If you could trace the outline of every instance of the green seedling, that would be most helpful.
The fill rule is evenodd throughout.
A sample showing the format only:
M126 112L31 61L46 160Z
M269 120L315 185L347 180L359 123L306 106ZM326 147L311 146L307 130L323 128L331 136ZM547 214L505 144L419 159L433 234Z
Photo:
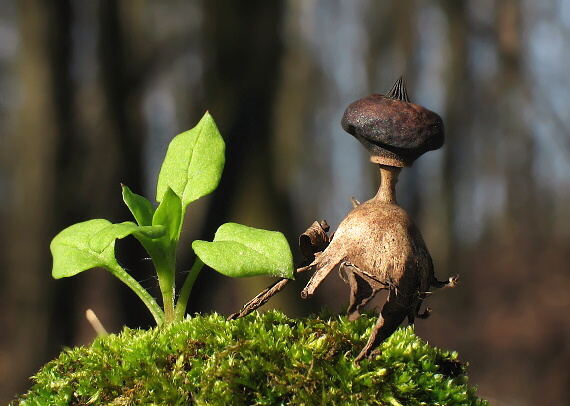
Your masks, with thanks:
M197 240L191 244L197 257L176 299L177 290L175 285L176 257L185 211L189 204L214 191L219 184L225 161L225 144L211 115L207 112L196 127L177 136L170 143L158 177L156 199L159 204L156 210L151 202L144 197L134 193L126 186L122 186L123 200L136 220L114 224L104 219L95 219L75 224L61 231L52 241L50 246L53 257L52 276L57 279L72 276L92 268L104 268L120 279L136 293L149 309L158 325L179 321L184 318L189 297L197 276L205 264L222 274L233 277L243 277L267 275L293 279L294 270L292 254L288 243L282 233L253 228L233 223L222 224L218 229L212 242ZM133 235L148 253L155 267L162 296L163 308L117 260L115 254L115 241Z

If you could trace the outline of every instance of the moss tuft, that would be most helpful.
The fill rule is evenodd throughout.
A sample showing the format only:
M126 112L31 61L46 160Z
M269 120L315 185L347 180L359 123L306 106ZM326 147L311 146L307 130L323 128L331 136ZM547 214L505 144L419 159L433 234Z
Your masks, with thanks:
M467 384L464 364L459 361L457 353L432 347L414 335L412 327L399 329L381 347L382 355L356 366L353 361L365 342L377 318L372 315L364 315L355 322L347 322L345 317L326 315L303 319L290 319L277 310L262 314L255 313L245 318L228 322L219 314L192 317L183 322L149 330L134 330L126 328L119 334L97 339L90 346L64 350L57 359L46 364L33 379L37 382L28 393L13 401L11 405L84 405L88 404L135 405L163 404L168 405L318 405L484 405L488 403L476 397L475 388Z

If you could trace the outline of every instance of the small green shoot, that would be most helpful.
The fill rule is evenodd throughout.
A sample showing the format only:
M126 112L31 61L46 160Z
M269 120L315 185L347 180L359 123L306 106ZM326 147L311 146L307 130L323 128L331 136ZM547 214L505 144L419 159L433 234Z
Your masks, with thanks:
M197 257L176 300L176 257L185 211L189 204L214 191L219 184L225 161L225 144L211 115L207 112L196 127L177 136L170 143L158 177L156 201L160 203L156 209L148 199L132 192L127 186L122 186L123 201L130 210L136 222L126 222L114 224L104 219L95 219L75 224L61 231L52 241L50 246L53 258L52 276L56 279L75 275L86 270L99 267L108 270L131 288L147 306L158 325L183 320L188 300L195 280L204 264L225 275L233 277L244 277L266 275L293 278L294 270L291 250L283 234L273 231L261 230L233 223L223 224L217 231L213 242L197 240L191 245ZM115 256L115 241L133 235L147 251L155 267L162 296L163 307L119 264Z

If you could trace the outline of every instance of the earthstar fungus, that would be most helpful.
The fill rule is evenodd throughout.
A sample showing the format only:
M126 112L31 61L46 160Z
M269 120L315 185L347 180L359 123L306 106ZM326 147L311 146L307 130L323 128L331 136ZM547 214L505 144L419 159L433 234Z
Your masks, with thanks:
M440 148L444 141L444 126L439 115L423 107L410 102L403 81L400 77L387 95L374 94L351 103L347 108L341 122L343 128L361 142L369 152L372 162L379 164L381 179L379 190L373 198L361 204L354 201L355 207L340 224L332 237L328 235L329 226L324 222L316 222L299 238L300 248L308 262L296 272L315 271L301 294L303 298L309 298L332 270L337 269L343 279L350 287L348 315L350 321L359 317L359 311L381 290L388 289L388 296L367 343L356 359L357 362L371 355L376 347L393 333L406 318L413 324L415 317L426 318L431 310L420 313L420 307L424 299L436 289L455 286L458 278L452 277L445 281L440 281L435 277L432 260L421 234L408 215L396 202L395 186L402 167L410 166L420 156L428 151ZM245 305L241 311L229 317L230 319L244 316L265 303L273 295L283 289L290 280L282 279L262 292Z

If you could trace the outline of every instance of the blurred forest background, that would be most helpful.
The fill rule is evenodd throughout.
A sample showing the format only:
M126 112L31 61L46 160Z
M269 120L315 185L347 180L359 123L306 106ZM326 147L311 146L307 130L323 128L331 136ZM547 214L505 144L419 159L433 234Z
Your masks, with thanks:
M570 2L564 0L376 1L321 0L229 1L0 0L0 18L0 403L29 388L29 377L64 347L90 343L95 334L83 315L91 307L109 331L118 333L123 325L147 328L154 322L137 297L105 271L93 270L67 280L52 280L49 242L58 231L76 222L100 217L119 222L131 219L121 200L120 182L152 199L158 170L171 137L194 126L207 109L212 113L227 143L227 164L219 190L190 207L184 235L188 242L180 253L179 270L188 270L193 259L189 244L194 238L211 239L217 226L228 220L284 232L295 249L297 237L315 220L326 219L333 230L351 208L350 196L364 201L375 194L379 176L362 145L341 129L340 120L347 104L370 93L387 93L397 76L404 75L411 100L441 114L447 129L444 149L428 153L400 175L397 198L421 228L441 279L460 273L461 286L432 296L426 303L436 311L429 320L416 323L416 332L435 345L458 350L479 393L496 405L570 405L570 74ZM263 278L232 280L205 269L197 280L189 311L232 313L272 280ZM333 273L312 299L303 301L300 292L307 274L265 306L281 308L290 316L306 316L325 305L338 312L348 303L348 287ZM131 240L118 244L122 261L149 289L157 289L143 252Z

